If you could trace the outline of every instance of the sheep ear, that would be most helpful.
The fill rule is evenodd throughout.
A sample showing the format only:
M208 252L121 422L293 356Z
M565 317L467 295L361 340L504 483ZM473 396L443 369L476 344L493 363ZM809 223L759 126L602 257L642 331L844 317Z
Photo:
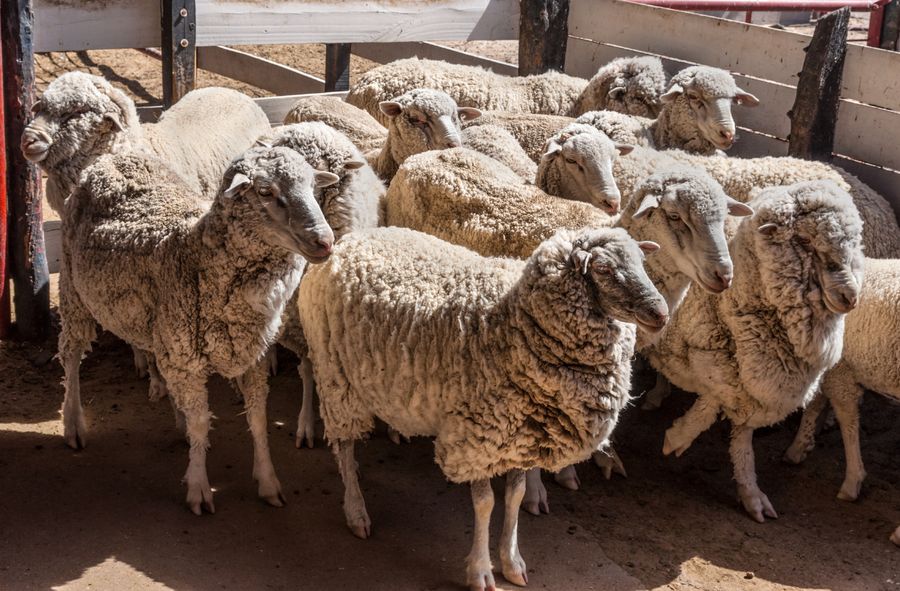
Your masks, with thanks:
M110 122L117 131L124 131L124 127L118 114L114 113L107 113L104 115L104 119Z
M753 215L754 211L751 207L730 197L727 197L727 209L729 214L733 216L742 217Z
M458 115L463 121L467 121L475 119L482 115L482 111L476 108L468 107L459 107L457 110Z
M651 194L647 194L642 200L634 214L632 215L632 219L638 219L645 216L659 206L660 200L659 195Z
M379 108L381 112L388 116L392 118L398 116L402 112L403 108L401 104L397 102L393 101L383 101L379 103Z
M626 92L625 87L618 86L608 90L607 97L611 99L617 99Z
M619 143L615 143L615 147L619 154L624 156L632 152L635 146L629 144Z
M576 270L580 271L583 274L587 274L591 259L591 254L586 250L579 248L575 248L571 255L571 259Z
M660 249L660 245L658 243L650 241L638 241L638 245L641 250L646 254L650 254L654 253Z
M43 107L42 102L41 100L36 100L32 105L30 110L32 114L35 114L40 111Z
M542 161L547 161L551 160L557 156L561 152L562 146L557 142L551 139L547 144L544 152L541 158Z
M667 92L660 97L661 103L669 103L674 101L679 96L684 93L684 88L680 84L674 83Z
M754 107L760 104L760 100L753 95L737 87L737 91L735 95L734 100L738 105L742 105L752 107Z
M273 148L272 144L270 140L266 138L259 138L255 141L254 146L256 147L269 148Z
M343 165L345 169L349 170L353 170L361 168L367 164L366 161L357 159L352 159L345 161L344 165Z
M251 180L245 175L241 173L236 173L234 176L230 185L224 192L224 197L231 198L238 194L246 191L251 184Z
M768 236L773 235L776 231L778 227L775 223L767 223L760 226L757 231L762 234Z
M314 174L315 183L315 187L320 188L332 185L336 183L340 180L339 176L330 172L324 171L316 171Z

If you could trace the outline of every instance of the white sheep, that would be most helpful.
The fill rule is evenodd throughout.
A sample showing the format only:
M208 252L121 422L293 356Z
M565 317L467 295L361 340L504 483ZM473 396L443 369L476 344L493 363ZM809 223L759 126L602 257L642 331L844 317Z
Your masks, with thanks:
M316 197L326 221L333 231L336 241L351 231L378 226L381 213L381 202L386 188L347 136L321 122L305 122L286 125L276 129L264 141L272 146L289 148L297 152L314 168L334 173L340 179L334 184L317 188ZM283 331L277 342L293 351L300 360L299 371L304 391L294 444L299 448L305 444L312 449L314 445L315 421L314 392L315 388L311 365L307 353L307 345L299 319L297 294L287 306L283 323Z
M818 418L829 400L832 404L843 439L846 459L846 474L837 496L842 500L854 501L858 498L866 474L860 450L859 431L859 404L865 390L871 390L900 401L900 260L865 259L865 276L857 308L846 316L842 358L836 366L824 375L817 401L806 408L796 438L784 457L794 463L800 463L815 446L815 429Z
M187 502L193 512L215 511L205 463L211 417L207 400L206 380L213 372L235 380L243 396L254 444L254 477L259 481L259 495L271 504L280 506L284 501L268 450L266 414L267 387L264 354L278 335L284 308L299 283L306 259L318 263L329 256L334 238L314 197L313 188L336 182L335 174L314 171L296 152L285 148L253 148L236 159L226 171L219 192L211 206L159 160L135 152L103 156L85 171L83 180L67 201L63 221L63 262L60 280L60 359L65 371L64 436L72 448L85 445L86 428L80 397L79 369L82 355L89 350L98 324L137 348L151 352L177 408L185 415L191 457L185 477L188 487Z
M384 144L389 131L377 120L365 111L346 102L339 97L311 95L298 99L284 119L284 125L303 122L322 122L332 127L347 136L354 145L363 153L374 150L379 150Z
M619 194L629 194L645 178L657 169L677 163L705 170L720 184L726 193L738 201L748 202L756 189L771 186L781 186L804 181L831 180L842 189L849 192L863 220L863 239L866 255L875 258L900 258L900 231L894 211L886 200L858 179L840 168L826 163L785 157L741 158L709 157L691 154L676 150L659 151L637 147L627 156L611 160L616 190L604 195L604 189L592 179L606 173L610 165L610 155L605 147L609 141L608 137L585 124L572 124L548 140L545 156L539 166L535 183L547 193L570 199L589 200L600 207L606 197L616 199Z
M556 469L586 457L606 441L629 397L631 364L636 322L652 332L660 329L668 319L665 302L643 271L643 251L654 251L656 244L635 242L622 230L560 231L537 248L527 262L503 258L486 258L426 234L400 228L384 228L349 234L336 246L330 261L310 269L300 286L300 315L310 346L327 438L333 448L345 487L344 512L351 531L361 539L370 536L371 524L358 482L354 443L372 431L376 416L405 435L435 436L435 460L449 481L471 484L476 519L472 549L467 560L467 580L471 589L495 588L488 545L488 528L493 504L490 477L507 474L505 515L500 547L502 571L508 581L524 586L528 575L517 544L518 509L524 492L523 470L537 467Z
M652 56L617 58L600 68L595 76L589 82L587 87L576 102L572 112L576 116L589 111L609 110L642 117L657 117L661 107L661 98L667 87L667 77L660 58Z
M579 96L588 84L586 80L551 71L544 74L521 77L512 77L496 74L481 67L452 64L442 61L408 58L377 67L363 74L347 94L347 102L364 110L386 125L387 121L378 104L415 89L428 88L443 91L449 95L462 107L525 113L569 114Z
M814 181L762 190L750 203L756 213L741 223L729 246L735 269L732 288L715 296L693 285L658 341L644 351L654 368L681 389L698 394L693 406L666 431L663 453L680 455L723 413L732 423L730 451L740 498L745 510L759 522L778 515L757 483L752 441L753 430L774 424L810 401L822 376L840 358L845 314L856 306L862 279L861 221L849 195L830 181Z
M463 122L463 130L467 132L475 127L488 125L501 127L509 131L518 142L528 156L536 163L540 162L547 140L557 132L575 121L572 117L553 115L545 115L522 113L515 113L500 111L484 111L480 117Z
M481 125L473 127L464 128L462 132L464 143L466 147L491 157L507 166L526 182L534 184L538 165L532 160L512 134L502 127L495 125Z

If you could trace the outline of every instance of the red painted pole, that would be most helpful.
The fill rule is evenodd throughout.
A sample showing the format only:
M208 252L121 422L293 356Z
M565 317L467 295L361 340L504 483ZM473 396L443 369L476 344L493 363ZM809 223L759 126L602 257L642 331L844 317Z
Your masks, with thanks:
M8 222L7 205L6 146L5 140L6 130L3 101L0 99L0 339L8 338L11 321L11 310L9 292L9 283L6 271L7 249L7 226ZM0 97L4 96L3 89L3 70L2 59L0 59ZM0 44L2 44L2 29L0 29Z
M628 0L634 3L681 10L775 11L794 10L806 10L829 11L847 7L854 11L873 11L887 2L887 0Z
M867 38L867 46L880 48L881 44L881 36L884 18L884 8L889 0L882 3L870 13L869 28Z

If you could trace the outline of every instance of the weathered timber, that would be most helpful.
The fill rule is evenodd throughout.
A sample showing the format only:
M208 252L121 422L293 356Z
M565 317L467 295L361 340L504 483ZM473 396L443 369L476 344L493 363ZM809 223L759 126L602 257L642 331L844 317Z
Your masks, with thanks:
M351 44L345 44L326 44L325 92L328 92L349 90Z
M521 76L544 73L549 70L564 70L568 30L569 0L520 0L519 59L518 71Z
M194 0L161 0L161 36L163 91L164 106L169 107L194 88L196 73L196 9Z

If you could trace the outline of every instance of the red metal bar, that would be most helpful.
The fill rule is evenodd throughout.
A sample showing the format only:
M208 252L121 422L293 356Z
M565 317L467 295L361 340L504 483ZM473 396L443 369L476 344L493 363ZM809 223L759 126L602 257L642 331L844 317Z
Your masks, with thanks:
M8 221L7 206L6 150L6 129L3 100L0 100L0 339L6 339L9 334L11 319L11 310L9 292L9 282L6 271L7 247L7 225ZM3 97L3 68L2 59L0 59L0 97ZM2 44L2 28L0 28L0 44Z
M883 27L884 15L884 7L887 1L882 3L870 13L869 26L867 38L867 46L872 47L881 47L881 36Z
M874 11L890 0L628 0L634 3L683 10L688 10L773 11L791 10L796 11L806 10L829 11L849 7L854 11Z

